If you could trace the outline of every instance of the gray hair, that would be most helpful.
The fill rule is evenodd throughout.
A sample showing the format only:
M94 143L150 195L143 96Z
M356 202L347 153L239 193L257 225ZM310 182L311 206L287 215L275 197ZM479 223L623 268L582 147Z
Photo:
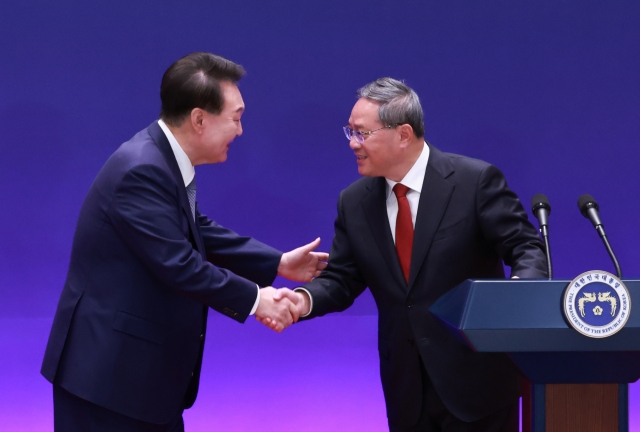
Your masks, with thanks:
M388 77L384 77L376 80L364 86L357 91L358 98L365 98L381 103L378 112L380 121L385 125L402 124L408 124L412 127L416 137L420 138L424 137L425 131L423 116L423 112L418 95L412 89L402 82Z

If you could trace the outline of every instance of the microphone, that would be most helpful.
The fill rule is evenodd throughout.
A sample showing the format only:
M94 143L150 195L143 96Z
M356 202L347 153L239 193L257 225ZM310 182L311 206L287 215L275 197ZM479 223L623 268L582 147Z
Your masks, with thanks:
M551 210L549 200L545 194L536 194L531 201L532 212L539 221L540 229L544 237L548 236L548 216Z
M602 238L605 234L603 225L599 217L599 206L592 196L587 194L583 194L578 201L578 206L580 210L582 215L590 220Z
M551 280L553 275L552 271L551 256L548 235L548 217L551 210L549 200L545 194L537 194L532 197L531 204L532 212L539 221L540 231L544 240L547 260L548 276Z
M621 279L622 275L620 267L616 257L610 245L605 233L603 224L599 216L599 206L593 197L588 194L584 194L578 198L578 207L582 215L590 220L593 225L598 232L604 243L616 269L617 276Z

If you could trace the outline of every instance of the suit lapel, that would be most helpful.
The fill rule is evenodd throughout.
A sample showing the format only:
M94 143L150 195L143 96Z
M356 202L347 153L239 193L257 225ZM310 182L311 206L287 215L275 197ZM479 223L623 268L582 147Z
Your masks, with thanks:
M402 273L389 224L386 206L386 180L382 177L374 178L370 188L370 193L363 198L361 202L365 217L371 229L372 235L376 242L381 253L389 268L392 277L399 286L406 287L406 282Z
M184 181L170 144L166 136L156 121L149 126L147 130L162 154L168 166L175 178L178 185L183 185ZM204 255L205 251L204 245L201 236L192 216L190 205L186 191L186 187L178 187L178 198L188 220L189 226L199 252Z
M442 219L454 189L453 185L446 179L453 171L453 166L444 154L429 144L430 154L422 187L416 220L409 281L409 290L412 287L428 252L434 235Z

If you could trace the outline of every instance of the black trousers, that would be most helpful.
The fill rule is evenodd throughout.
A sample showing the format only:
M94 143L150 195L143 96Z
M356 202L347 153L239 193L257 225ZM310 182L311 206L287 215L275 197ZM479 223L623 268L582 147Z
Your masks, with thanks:
M452 414L446 407L435 390L423 365L421 366L423 389L423 403L420 418L416 426L409 428L403 428L389 424L390 432L519 432L519 404L518 399L511 405L482 419L472 422L464 422Z
M54 411L54 432L184 432L184 425L182 417L182 409L169 424L161 425L153 424L131 418L99 406L68 392L58 385L53 385Z

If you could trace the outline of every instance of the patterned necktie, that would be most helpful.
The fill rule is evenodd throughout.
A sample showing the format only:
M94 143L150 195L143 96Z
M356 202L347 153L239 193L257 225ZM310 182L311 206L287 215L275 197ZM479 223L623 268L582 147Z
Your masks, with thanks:
M393 189L398 201L398 212L396 222L396 249L400 263L405 279L408 283L409 279L414 231L410 206L405 194L410 190L407 186L397 183Z
M196 193L196 183L195 176L192 181L186 186L186 190L192 214L195 222L195 215Z

